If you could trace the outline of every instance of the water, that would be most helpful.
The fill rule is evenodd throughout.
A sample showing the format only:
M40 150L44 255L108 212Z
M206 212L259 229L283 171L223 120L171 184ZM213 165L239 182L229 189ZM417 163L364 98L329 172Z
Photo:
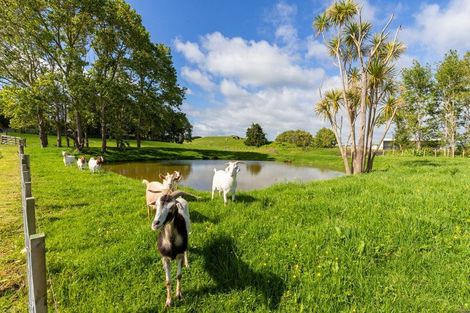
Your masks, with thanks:
M166 161L144 162L132 162L109 164L104 165L105 169L119 174L125 176L141 180L146 179L150 181L161 181L158 177L159 174L171 173L176 170L182 174L182 180L180 185L191 187L198 190L211 190L214 168L220 170L225 168L226 160L170 160ZM329 170L288 164L270 161L242 161L246 164L239 164L241 170L237 176L237 190L251 190L264 188L276 183L287 182L305 182L328 179L344 175L340 172Z

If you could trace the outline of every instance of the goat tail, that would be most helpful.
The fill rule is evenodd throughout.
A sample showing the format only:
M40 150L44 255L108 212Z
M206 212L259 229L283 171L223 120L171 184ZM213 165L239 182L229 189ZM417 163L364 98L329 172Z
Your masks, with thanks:
M216 167L215 169L214 167L214 174L217 170Z
M149 181L145 179L141 181L143 182L142 183L146 185L147 187L149 183Z

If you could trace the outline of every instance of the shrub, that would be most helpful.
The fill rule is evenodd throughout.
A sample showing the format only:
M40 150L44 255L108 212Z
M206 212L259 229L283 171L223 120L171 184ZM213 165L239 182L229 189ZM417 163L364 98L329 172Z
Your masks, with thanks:
M260 125L256 123L254 123L247 129L246 134L246 140L244 141L245 145L250 146L254 146L259 147L268 143L268 141L266 137L266 135L263 131Z
M315 136L314 140L314 144L316 147L323 148L330 148L335 147L337 143L335 135L332 130L331 130L327 128L321 128L317 133Z
M279 143L289 143L294 144L299 147L304 147L311 146L313 142L313 137L309 132L301 130L291 130L283 132L276 137L275 141Z

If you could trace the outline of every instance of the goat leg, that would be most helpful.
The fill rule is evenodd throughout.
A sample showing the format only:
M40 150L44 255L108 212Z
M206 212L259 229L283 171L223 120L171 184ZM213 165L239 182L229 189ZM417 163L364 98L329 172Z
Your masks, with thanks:
M172 301L171 298L171 272L170 262L171 262L170 258L166 257L163 257L162 259L164 271L165 271L165 277L166 283L165 281L166 286L167 294L165 306L167 307L171 306Z
M177 278L176 293L176 297L177 299L181 299L182 298L181 287L182 269L182 265L184 257L184 254L179 254L176 259L177 261Z
M188 253L188 251L185 251L184 254L184 266L187 268L189 268Z

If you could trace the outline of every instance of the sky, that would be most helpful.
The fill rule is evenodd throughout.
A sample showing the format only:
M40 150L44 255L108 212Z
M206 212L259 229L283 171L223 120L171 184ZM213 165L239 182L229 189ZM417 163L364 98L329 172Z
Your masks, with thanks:
M330 5L332 1L309 0L295 1L240 0L236 1L208 0L128 0L129 4L139 13L154 42L163 43L171 48L174 64L177 71L179 84L187 88L186 98L181 109L186 113L193 127L193 136L232 135L245 136L246 130L252 123L259 123L271 141L285 130L302 129L314 133L328 124L314 114L313 108L319 97L319 90L324 91L339 84L338 69L328 55L321 37L316 37L312 28L312 20ZM452 0L448 1L430 0L416 1L358 0L362 8L363 18L382 28L393 13L394 18L390 26L392 33L400 27L398 38L406 44L407 50L397 63L398 68L409 67L414 59L423 64L436 65L451 48L461 53L470 50L470 0Z

